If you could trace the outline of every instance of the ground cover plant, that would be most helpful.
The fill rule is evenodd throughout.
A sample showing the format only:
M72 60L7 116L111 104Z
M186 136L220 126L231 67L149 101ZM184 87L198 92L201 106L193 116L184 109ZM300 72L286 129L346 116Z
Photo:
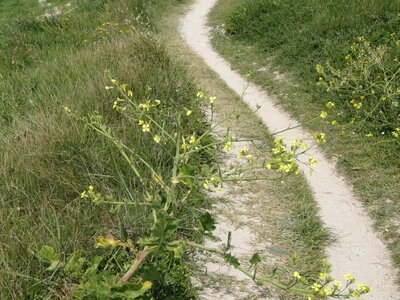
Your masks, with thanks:
M399 265L400 259L398 215L399 209L399 148L399 61L399 1L329 1L324 3L316 1L283 1L253 0L245 1L225 0L219 2L211 14L210 23L213 27L213 44L243 74L250 74L253 81L265 87L276 96L277 102L288 110L295 118L305 121L304 125L311 130L325 131L328 142L324 147L329 155L336 159L340 169L355 187L357 193L367 206L379 231L388 243L392 251L395 264Z

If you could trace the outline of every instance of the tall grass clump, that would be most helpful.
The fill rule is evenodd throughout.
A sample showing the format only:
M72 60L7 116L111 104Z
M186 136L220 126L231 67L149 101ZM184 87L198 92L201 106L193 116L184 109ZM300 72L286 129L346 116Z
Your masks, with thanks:
M143 195L136 176L111 144L84 124L70 119L62 108L67 106L83 115L96 111L103 116L103 122L115 131L127 144L132 146L162 174L172 163L172 149L167 147L155 151L154 146L113 109L116 94L104 88L112 76L118 77L132 88L134 101L142 102L149 97L162 100L162 105L178 111L186 111L186 106L191 105L194 118L186 122L185 130L201 134L204 127L201 114L192 96L195 92L195 87L183 68L172 62L161 46L142 29L146 27L145 21L124 22L144 12L137 11L138 3L145 7L144 1L78 1L78 6L69 12L49 18L23 17L7 24L1 24L2 38L1 43L1 119L0 216L0 294L2 299L34 299L46 297L58 298L69 297L76 281L44 271L45 263L38 258L42 245L48 245L63 256L78 250L90 259L95 250L93 237L110 234L124 240L140 236L149 230L149 210L145 207L119 207L99 206L81 199L80 194L90 185L95 185L101 192L114 195L120 199L141 199ZM168 257L159 261L159 281L155 281L154 297L167 293L170 297L184 299L193 297L187 267L180 261L171 262ZM182 218L189 224L198 213L197 207L206 206L199 194L193 193L187 202L192 209L181 209ZM194 164L206 163L209 156L199 156ZM111 259L115 253L103 251Z

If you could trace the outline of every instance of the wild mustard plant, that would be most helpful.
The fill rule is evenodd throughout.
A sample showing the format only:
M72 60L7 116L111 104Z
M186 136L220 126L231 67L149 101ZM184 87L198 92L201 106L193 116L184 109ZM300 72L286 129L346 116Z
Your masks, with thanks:
M336 69L328 63L324 66L317 64L316 69L320 76L317 84L323 87L335 95L335 102L329 101L325 104L328 111L322 111L319 117L329 120L333 126L340 126L345 130L363 132L366 136L381 135L398 139L400 128L400 63L398 55L400 51L400 39L398 34L392 33L386 45L375 46L363 37L358 37L351 47L349 54L344 57L346 65L343 69Z
M324 272L316 282L310 282L301 276L301 272L294 272L293 279L285 283L278 282L273 276L262 276L257 273L257 267L263 261L259 253L254 253L248 263L248 267L231 253L230 237L222 250L206 247L183 238L176 234L184 229L178 213L188 200L194 190L220 189L227 181L274 180L300 173L296 161L308 148L305 142L296 138L286 145L285 138L276 138L270 154L272 159L265 159L263 153L253 152L247 147L235 150L235 143L244 141L255 143L265 141L273 135L239 139L229 135L229 130L217 139L209 138L218 124L213 124L203 133L185 133L185 119L193 117L189 110L180 111L163 107L162 100L151 100L151 87L147 88L147 99L135 99L134 92L128 90L126 85L113 79L107 89L118 94L113 106L114 110L129 121L133 128L154 143L154 151L161 151L166 144L172 145L172 167L168 174L163 175L133 147L129 147L111 128L107 126L100 115L96 113L83 117L67 108L64 109L71 117L86 123L88 127L109 140L131 168L138 179L138 183L143 193L143 198L135 200L115 199L110 195L103 195L90 185L81 195L82 200L89 200L98 205L125 206L146 206L152 213L152 224L148 232L134 241L129 239L122 241L112 236L98 236L95 240L95 247L115 249L114 266L110 267L105 257L99 256L87 262L80 251L63 258L47 245L37 256L50 265L47 271L62 272L67 276L75 276L79 283L75 288L73 295L78 298L105 296L109 298L135 299L146 295L153 286L141 270L155 263L150 259L155 253L180 259L190 247L220 255L226 263L241 271L259 285L268 283L284 290L306 295L308 299L321 298L328 296L339 298L357 297L370 291L367 286L360 284L355 288L350 287L356 280L347 274L345 284L331 278ZM192 161L195 157L208 151L237 151L237 157L246 159L246 165L240 162L223 170L220 166L205 166L200 169L193 168ZM204 236L211 236L217 225L210 213L203 213L198 220L198 226L190 229ZM213 112L216 97L206 97L205 92L199 91L196 97L205 103ZM253 173L259 169L273 169L280 175L260 178ZM325 135L317 132L313 137L319 142L325 142ZM170 122L168 128L156 115L161 115ZM303 162L312 166L316 164L316 160L310 157L308 162ZM151 174L150 178L144 178L144 169Z

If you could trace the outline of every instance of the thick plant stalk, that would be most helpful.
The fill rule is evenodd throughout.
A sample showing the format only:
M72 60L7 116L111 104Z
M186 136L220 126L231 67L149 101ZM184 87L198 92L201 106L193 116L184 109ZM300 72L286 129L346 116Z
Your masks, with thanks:
M119 283L123 283L129 281L129 280L141 265L146 258L150 253L152 249L152 248L148 246L147 245L139 255L137 255L137 256L134 263L131 267L119 281Z

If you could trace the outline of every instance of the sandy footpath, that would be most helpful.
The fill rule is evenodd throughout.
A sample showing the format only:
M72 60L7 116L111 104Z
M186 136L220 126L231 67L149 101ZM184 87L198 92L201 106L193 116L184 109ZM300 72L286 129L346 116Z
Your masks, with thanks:
M320 208L320 216L325 224L337 237L337 241L327 249L329 261L332 265L332 276L343 281L343 274L350 273L359 281L371 286L372 293L363 297L365 299L388 300L400 300L400 294L394 282L396 272L391 265L389 254L384 244L372 229L372 222L367 215L358 199L354 195L351 188L336 171L334 164L328 161L319 150L314 148L308 152L302 161L307 161L309 154L317 159L318 163L311 175L307 166L300 165L313 191L317 202ZM248 85L247 80L231 69L230 65L218 54L213 50L210 44L207 24L207 15L217 0L196 0L190 10L182 20L180 31L187 44L225 81L230 88L240 95L246 90L243 99L251 109L256 109L258 104L262 107L256 112L271 132L279 131L299 124L275 105L273 100L263 90L252 84ZM307 139L308 134L300 127L284 133L288 142L295 137Z

